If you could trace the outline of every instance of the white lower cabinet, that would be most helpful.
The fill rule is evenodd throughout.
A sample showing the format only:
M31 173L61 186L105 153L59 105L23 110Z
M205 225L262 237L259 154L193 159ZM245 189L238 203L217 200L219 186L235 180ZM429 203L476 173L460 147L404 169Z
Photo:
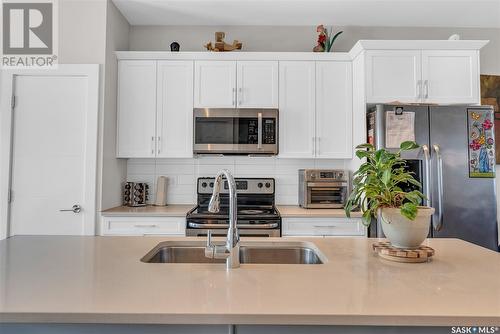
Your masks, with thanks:
M185 217L102 217L101 235L108 236L118 235L129 236L157 235L176 236L185 236L185 230L186 222Z
M331 236L362 236L366 235L366 229L359 218L282 218L282 236L318 236L322 237Z

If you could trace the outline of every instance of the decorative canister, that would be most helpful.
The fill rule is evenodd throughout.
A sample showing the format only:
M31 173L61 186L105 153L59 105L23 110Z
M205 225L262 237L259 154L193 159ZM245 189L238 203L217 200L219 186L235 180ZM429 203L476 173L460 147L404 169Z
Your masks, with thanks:
M124 184L123 195L123 205L132 207L145 206L147 203L149 192L149 187L147 183L143 182L127 182Z

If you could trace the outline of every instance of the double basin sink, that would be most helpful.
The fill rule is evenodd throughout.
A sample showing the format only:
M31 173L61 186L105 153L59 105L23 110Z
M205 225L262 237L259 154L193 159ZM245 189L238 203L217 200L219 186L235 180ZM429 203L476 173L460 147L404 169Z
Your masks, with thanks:
M317 249L315 245L309 242L279 241L242 241L240 248L240 262L243 264L321 264L327 260L322 253ZM140 261L148 263L188 263L192 264L203 263L224 263L225 259L213 259L205 257L205 248L202 240L180 240L178 241L168 241L160 243L143 257Z

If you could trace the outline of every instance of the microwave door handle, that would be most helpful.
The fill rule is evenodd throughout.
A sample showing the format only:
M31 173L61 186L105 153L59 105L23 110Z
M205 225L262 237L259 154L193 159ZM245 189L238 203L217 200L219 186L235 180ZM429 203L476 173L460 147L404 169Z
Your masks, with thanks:
M263 137L262 126L262 114L260 111L258 114L258 143L257 147L258 149L262 149L262 141Z

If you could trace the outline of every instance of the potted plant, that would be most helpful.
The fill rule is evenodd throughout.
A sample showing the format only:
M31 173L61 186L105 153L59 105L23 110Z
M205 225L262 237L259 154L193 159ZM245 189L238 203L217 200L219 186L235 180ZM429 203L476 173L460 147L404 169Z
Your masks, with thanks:
M405 184L412 184L421 190L421 185L415 178L412 172L408 172L405 168L407 161L401 158L401 152L419 147L415 142L407 141L400 144L400 150L394 153L384 149L377 150L370 144L363 144L356 147L356 157L366 160L353 175L353 190L349 197L345 207L346 216L350 217L351 210L358 208L363 212L362 219L365 226L369 226L372 218L380 217L382 221L382 228L384 233L394 247L403 248L418 248L427 236L429 231L431 217L434 212L434 208L419 206L425 197L420 190L404 191L401 186Z

